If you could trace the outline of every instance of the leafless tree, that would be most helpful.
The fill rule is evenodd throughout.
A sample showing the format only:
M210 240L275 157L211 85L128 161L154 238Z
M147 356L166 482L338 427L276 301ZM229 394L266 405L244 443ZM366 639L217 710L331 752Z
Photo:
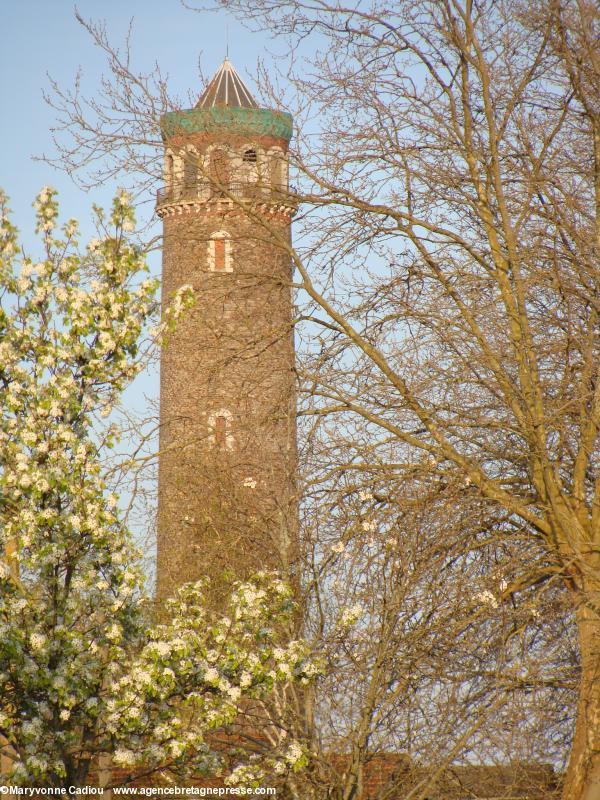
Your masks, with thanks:
M568 751L572 701L578 674L569 611L557 580L546 582L543 591L531 587L517 594L508 587L527 570L547 572L544 549L527 543L527 532L507 514L503 517L460 479L440 479L415 465L401 476L398 448L389 440L377 447L362 425L338 424L329 416L318 423L329 430L310 432L304 468L313 477L304 494L307 520L303 524L308 627L327 655L327 670L315 693L314 750L318 767L311 775L318 797L358 798L378 773L381 780L379 797L429 797L437 784L442 797L448 789L448 766L453 763L506 764L551 762L559 768ZM346 608L361 608L360 622L344 631L336 625ZM440 770L420 771L419 765L436 765ZM513 777L515 784L523 777L515 766Z

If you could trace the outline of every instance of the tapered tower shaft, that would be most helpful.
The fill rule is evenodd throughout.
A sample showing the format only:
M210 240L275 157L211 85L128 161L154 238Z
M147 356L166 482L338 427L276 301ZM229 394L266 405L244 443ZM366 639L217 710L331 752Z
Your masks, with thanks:
M294 487L296 460L294 357L292 322L291 263L288 247L293 209L287 192L287 150L292 128L289 114L259 108L227 59L193 110L169 113L161 120L165 149L165 186L158 195L157 211L164 223L162 307L167 311L177 290L186 285L193 287L195 301L168 336L161 357L157 597L165 597L184 581L211 576L217 598L232 577L240 578L262 568L290 569L296 535L296 505Z

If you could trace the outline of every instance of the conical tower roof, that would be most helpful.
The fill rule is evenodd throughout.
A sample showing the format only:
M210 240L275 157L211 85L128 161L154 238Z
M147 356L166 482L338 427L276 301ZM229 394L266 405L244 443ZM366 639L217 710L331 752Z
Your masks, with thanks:
M258 108L258 105L227 57L213 77L194 108L231 107Z

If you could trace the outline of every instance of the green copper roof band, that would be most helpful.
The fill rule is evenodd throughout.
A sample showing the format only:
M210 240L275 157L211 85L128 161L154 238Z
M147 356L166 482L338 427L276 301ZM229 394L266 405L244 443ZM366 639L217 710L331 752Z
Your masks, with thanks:
M246 135L271 136L289 141L292 135L293 125L292 117L289 113L269 110L243 107L211 107L171 112L164 115L161 120L161 129L164 137L199 132L219 132L225 130Z

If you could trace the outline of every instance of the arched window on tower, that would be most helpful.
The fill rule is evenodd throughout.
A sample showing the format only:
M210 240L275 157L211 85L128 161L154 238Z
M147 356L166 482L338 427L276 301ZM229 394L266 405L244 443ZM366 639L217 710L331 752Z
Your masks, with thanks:
M261 161L261 153L257 147L251 143L244 144L239 153L241 157L241 163L239 166L239 170L236 174L236 180L240 180L239 190L244 196L249 192L252 197L256 186L259 182L259 165Z
M193 152L188 150L183 153L184 161L183 168L184 188L188 191L197 189L198 177L198 168L197 155Z
M209 241L208 254L208 267L210 271L217 272L233 272L232 249L231 237L227 231L218 231L213 233Z
M269 161L270 183L273 188L281 190L287 188L287 166L284 154L279 148L274 148L269 151L268 158Z
M215 418L214 434L215 442L215 446L220 447L224 447L226 443L227 433L227 419L224 415L220 415Z
M218 193L221 186L228 188L230 181L230 169L228 152L222 148L215 148L210 152L209 163L209 175L213 191Z
M164 178L166 186L170 194L173 190L174 174L174 159L172 153L167 153L165 157Z
M210 415L208 422L209 428L209 438L212 449L232 450L234 445L234 440L232 430L232 415L230 411L226 409L221 409Z

